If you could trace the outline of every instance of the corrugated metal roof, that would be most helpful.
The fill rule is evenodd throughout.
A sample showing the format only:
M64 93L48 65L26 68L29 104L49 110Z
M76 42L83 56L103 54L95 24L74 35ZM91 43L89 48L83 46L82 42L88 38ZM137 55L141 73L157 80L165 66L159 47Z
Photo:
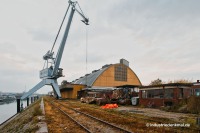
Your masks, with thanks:
M87 73L87 76L82 77L78 79L77 80L72 82L74 84L83 84L88 86L92 86L96 79L109 67L109 65L97 71L93 71L95 72L89 74L89 76Z
M191 87L192 85L192 83L169 83L167 84L153 85L146 86L142 86L138 87L141 89L146 88L158 87L171 86L186 86Z
M122 88L109 87L93 87L91 88L85 88L81 90L85 90L96 91L111 91L120 89Z

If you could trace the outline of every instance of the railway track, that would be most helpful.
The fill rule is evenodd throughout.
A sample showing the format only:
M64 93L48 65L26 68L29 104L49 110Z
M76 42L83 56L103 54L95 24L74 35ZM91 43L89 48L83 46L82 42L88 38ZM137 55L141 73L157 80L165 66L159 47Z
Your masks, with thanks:
M148 123L155 123L162 124L164 122L163 119L159 119L147 118L141 117L138 115L133 115L132 117L136 118L137 119L141 119L147 122ZM200 128L195 127L191 126L193 127L182 127L182 129L187 130L189 130L193 132L200 132ZM180 128L179 127L176 127L172 128L172 130L176 131ZM94 107L90 107L94 110L96 110L98 109ZM174 123L181 124L183 123L180 122L174 122ZM167 123L172 123L173 124L173 122L168 122L167 120ZM69 103L67 104L71 104L69 106L73 104ZM98 111L100 111L99 109Z
M104 132L107 133L131 133L131 132L116 125L112 124L108 122L95 117L91 115L85 113L73 108L67 106L63 104L58 101L50 101L46 100L52 105L56 108L66 116L76 123L80 127L87 132L92 133Z

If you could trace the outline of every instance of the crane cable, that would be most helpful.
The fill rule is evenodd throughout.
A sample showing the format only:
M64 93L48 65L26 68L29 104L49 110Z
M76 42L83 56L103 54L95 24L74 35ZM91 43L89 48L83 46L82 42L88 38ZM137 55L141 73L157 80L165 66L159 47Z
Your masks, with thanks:
M83 15L84 16L85 16L78 2L77 3L77 4L80 10Z
M59 29L56 37L53 44L51 51L52 52L58 37L63 24L65 19L70 6L70 4L69 4L66 12L63 19Z
M70 4L69 4L63 19L57 34L52 47L51 52L52 52L55 45L58 37L63 24L65 19L70 6ZM44 70L45 67L46 62L48 66L48 61L45 60L43 68Z
M86 24L86 87L87 85L87 70L88 60L87 55L88 57L88 29Z

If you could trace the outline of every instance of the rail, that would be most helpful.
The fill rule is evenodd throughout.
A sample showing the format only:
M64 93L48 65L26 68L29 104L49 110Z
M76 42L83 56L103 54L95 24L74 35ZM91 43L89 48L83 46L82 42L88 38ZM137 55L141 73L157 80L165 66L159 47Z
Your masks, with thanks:
M77 121L67 113L53 103L53 101L50 101L46 100L52 104L50 105L52 105L65 115L67 116L78 125L82 128L89 133L92 133L90 130L83 125Z
M88 114L80 111L73 108L67 107L67 106L60 103L58 103L64 107L68 108L74 111L84 115L93 119L101 122L115 128L120 130L126 133L133 133L129 131L120 127L110 123L106 121L102 120L98 118Z
M60 105L65 109L71 110L77 113L81 114L86 117L94 120L98 122L99 123L103 123L101 124L106 125L111 128L118 131L125 133L134 133L132 132L127 130L115 125L108 122L100 119L91 115L88 114L75 109L70 107L68 107L65 105L55 100L51 101L50 101L46 99L44 100L46 100L53 106L56 108L66 116L68 117L78 125L82 128L89 133L91 133L94 131L90 131L92 130L88 128L73 118L70 114L71 113L68 113L62 109L60 108L62 107L57 106ZM55 104L59 104L57 105Z

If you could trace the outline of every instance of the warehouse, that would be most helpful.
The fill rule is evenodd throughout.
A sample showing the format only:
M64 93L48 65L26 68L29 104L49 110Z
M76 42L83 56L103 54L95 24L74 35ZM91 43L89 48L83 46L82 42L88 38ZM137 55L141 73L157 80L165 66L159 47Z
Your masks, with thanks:
M81 77L71 82L70 84L68 83L64 86L61 85L61 94L63 98L78 98L78 91L79 91L86 87L89 88L98 87L103 88L101 89L108 87L114 87L126 85L139 86L141 86L142 85L138 77L133 70L129 67L129 63L128 61L124 59L120 59L120 62L115 64L108 64L103 66L100 69L92 71L91 73ZM75 86L76 88L76 89L74 88ZM73 97L72 95L73 93Z
M124 59L120 59L120 63L114 64L109 64L102 66L102 68L97 70L91 71L93 72L73 81L71 82L74 84L84 84L90 87L94 86L103 87L114 87L124 85L135 85L140 86L141 84L141 83L138 77L129 66L129 62L128 61Z
M157 107L169 105L172 105L179 102L181 99L190 97L192 94L192 88L193 84L191 83L171 83L169 84L164 84L149 86L141 86L139 90L139 92L140 102L139 100L140 105L143 105L147 107Z

